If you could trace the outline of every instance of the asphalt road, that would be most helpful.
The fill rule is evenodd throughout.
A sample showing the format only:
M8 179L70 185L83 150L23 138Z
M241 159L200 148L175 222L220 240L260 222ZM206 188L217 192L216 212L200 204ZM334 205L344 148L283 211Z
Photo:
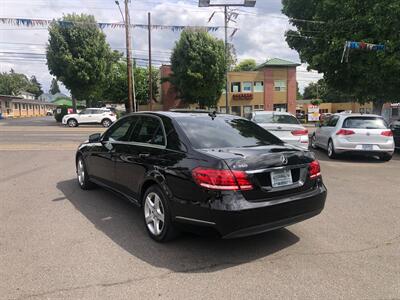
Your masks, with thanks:
M78 143L92 133L102 131L101 127L66 128L59 126L50 118L0 121L0 299L245 299L400 299L400 154L386 164L374 159L346 158L331 162L323 152L316 152L321 162L324 179L329 191L326 207L322 214L314 218L287 228L257 236L233 240L223 240L186 234L169 244L157 244L147 237L139 209L105 190L81 191L75 180L74 151Z

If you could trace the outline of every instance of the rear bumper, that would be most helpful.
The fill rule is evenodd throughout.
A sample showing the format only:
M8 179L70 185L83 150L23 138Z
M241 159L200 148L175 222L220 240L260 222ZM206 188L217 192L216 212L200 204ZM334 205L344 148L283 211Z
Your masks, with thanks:
M204 208L197 207L199 214L195 213L190 216L177 216L176 221L189 223L202 226L212 227L224 238L235 238L258 234L290 225L307 219L319 214L323 210L327 195L327 191L325 187L321 182L316 189L306 192L268 201L256 202L249 202L239 192L227 192L219 199L211 200L209 208ZM185 211L194 213L194 210L188 207L185 209L180 205L179 211L183 213ZM207 219L200 217L200 213L203 217L208 216ZM184 206L192 206L188 204Z
M392 140L386 143L365 143L371 145L372 149L367 150L363 150L362 145L364 144L363 143L359 143L349 142L343 139L337 139L334 143L335 148L335 152L340 153L350 152L365 153L365 154L372 153L387 153L391 154L394 152L395 144L394 146L394 141Z

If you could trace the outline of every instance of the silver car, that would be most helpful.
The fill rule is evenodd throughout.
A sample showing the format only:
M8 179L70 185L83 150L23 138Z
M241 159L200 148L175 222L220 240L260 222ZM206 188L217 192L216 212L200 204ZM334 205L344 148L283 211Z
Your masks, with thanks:
M311 145L314 149L319 147L327 150L329 158L335 158L338 154L347 153L363 154L379 156L381 160L388 161L391 159L394 151L394 144L393 133L388 127L384 119L378 115L356 114L334 114L326 119L320 124L311 138Z
M304 149L308 149L309 143L308 131L305 127L301 125L297 118L293 115L289 113L284 112L266 111L255 111L251 113L249 119L256 123L276 136L283 141L290 144L300 147Z

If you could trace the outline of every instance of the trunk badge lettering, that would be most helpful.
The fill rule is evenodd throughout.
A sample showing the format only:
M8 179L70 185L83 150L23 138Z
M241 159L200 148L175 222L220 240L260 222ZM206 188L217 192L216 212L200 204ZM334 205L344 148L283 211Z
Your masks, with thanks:
M288 161L287 157L283 155L281 155L280 159L282 164L285 165L287 165Z

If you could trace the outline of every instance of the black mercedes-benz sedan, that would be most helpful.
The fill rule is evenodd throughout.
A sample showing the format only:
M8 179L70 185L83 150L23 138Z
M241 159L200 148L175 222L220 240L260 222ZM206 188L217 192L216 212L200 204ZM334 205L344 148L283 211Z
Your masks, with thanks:
M149 112L129 114L116 122L104 133L91 135L88 141L79 146L76 156L76 163L78 182L82 189L88 189L96 185L115 191L142 208L145 227L151 237L155 240L161 242L171 239L179 230L209 228L213 229L224 238L234 238L256 234L283 227L312 217L320 213L324 207L327 192L321 177L320 166L313 153L286 144L263 128L254 123L243 118L225 114L190 112Z

